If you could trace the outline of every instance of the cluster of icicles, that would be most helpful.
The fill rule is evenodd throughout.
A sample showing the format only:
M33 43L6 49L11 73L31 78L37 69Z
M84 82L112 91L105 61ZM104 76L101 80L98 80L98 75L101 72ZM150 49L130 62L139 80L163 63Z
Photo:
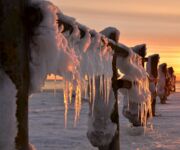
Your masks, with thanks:
M126 79L134 82L130 89L125 89L123 88L119 90L124 96L123 103L123 112L124 116L128 118L130 122L132 122L135 126L144 125L144 127L145 127L147 120L148 112L150 117L152 115L151 108L151 94L149 90L149 82L147 77L147 73L143 67L142 64L142 58L138 55L133 52L134 51L129 51L129 55L127 58L119 57L117 59L117 66L124 75L121 79Z
M97 76L90 77L86 76L84 77L86 78L76 81L75 79L75 83L67 80L64 80L64 89L63 87L64 95L64 107L65 105L64 119L65 127L67 127L68 119L68 113L69 105L75 104L74 105L74 110L75 108L74 117L74 127L76 127L77 123L80 118L80 116L82 100L87 101L89 101L90 107L90 115L94 116L93 115L95 103L95 96L97 96L96 92L97 88L97 85L95 85L95 79ZM109 100L109 96L111 85L111 78L102 76L98 76L100 77L100 83L99 85L101 97L103 97L104 104L106 104L108 105Z
M112 57L113 51L109 45L108 47L108 40L105 36L82 25L77 23L75 19L64 15L58 8L51 3L46 1L36 2L36 4L42 12L43 16L43 20L35 31L35 35L31 44L31 59L30 63L31 79L30 91L33 93L39 91L43 85L47 75L50 74L61 75L64 79L64 94L65 116L65 126L67 126L67 120L68 106L72 101L73 91L75 96L75 112L74 122L75 126L80 116L82 94L86 93L82 96L88 97L90 104L90 118L96 120L94 112L96 100L98 99L96 90L95 79L98 75L101 78L99 84L101 96L105 104L114 103L114 101L111 102L108 100L113 98L109 96L110 91L112 91L111 85L112 69ZM151 106L149 104L150 100L148 88L147 76L140 62L141 57L137 55L130 49L123 45L121 47L128 51L129 56L125 58L121 57L117 57L117 68L125 75L121 78L127 79L131 81L135 81L132 88L129 90L123 89L121 90L125 96L125 102L128 96L128 104L132 103L140 104L143 109L140 116L144 116L143 112L147 113L147 109ZM65 26L57 23L59 22L65 22L72 26L71 31L67 30ZM103 110L106 105L96 105ZM80 27L84 32L83 39L80 32ZM108 110L110 115L112 109ZM95 35L92 38L91 34Z
M77 23L74 19L64 15L58 8L51 3L46 1L42 1L36 3L40 8L43 14L43 19L39 26L35 31L35 35L31 44L31 60L30 64L31 74L31 84L30 88L31 94L35 92L40 91L48 74L53 74L62 76L64 79L64 94L65 116L65 126L67 126L68 105L72 103L72 96L75 95L74 103L75 109L74 126L76 124L80 116L81 104L81 94L87 97L88 95L90 101L93 101L94 93L92 90L87 91L88 86L89 84L90 89L95 90L94 84L90 82L97 75L105 75L105 79L112 76L111 64L112 62L112 50L107 44L107 38L104 36L96 32L91 30L94 35L93 39L90 34L90 29ZM62 20L67 22L72 25L73 29L72 34L68 31L62 33L65 27L58 24L58 20ZM79 26L84 29L85 33L84 37L80 38ZM85 89L82 92L81 89Z

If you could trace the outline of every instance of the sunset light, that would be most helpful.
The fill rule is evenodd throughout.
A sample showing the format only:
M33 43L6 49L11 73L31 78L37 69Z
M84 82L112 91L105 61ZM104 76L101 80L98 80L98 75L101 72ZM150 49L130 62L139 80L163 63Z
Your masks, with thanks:
M0 123L0 150L180 150L180 31L180 0L0 0Z
M120 42L128 45L133 46L140 43L146 43L148 48L148 55L154 53L160 54L160 63L166 62L169 66L173 66L178 80L180 80L180 10L179 8L180 4L180 0L171 0L173 1L165 0L152 1L140 0L120 0L122 1L116 0L109 1L107 0L90 0L92 1L77 0L72 2L71 0L50 0L58 6L64 13L74 17L79 21L91 28L99 31L103 30L106 26L113 26L119 29L121 34L120 38Z

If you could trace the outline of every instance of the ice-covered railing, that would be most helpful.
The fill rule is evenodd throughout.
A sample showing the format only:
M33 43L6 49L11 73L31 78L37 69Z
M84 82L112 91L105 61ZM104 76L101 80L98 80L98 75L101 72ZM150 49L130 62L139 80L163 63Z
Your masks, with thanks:
M105 77L112 75L112 54L115 53L120 56L124 57L128 55L127 49L129 48L121 44L117 44L111 40L100 34L78 23L74 19L64 15L57 7L47 1L37 3L36 7L40 8L42 15L38 15L43 18L38 20L42 20L38 26L34 31L33 41L36 41L31 43L31 60L30 64L31 72L31 92L39 91L44 82L46 75L51 73L63 76L66 81L65 88L64 97L67 98L71 97L68 93L73 93L68 91L72 91L72 86L74 86L76 92L80 87L80 81L76 81L78 80L84 79L86 75L90 78L96 75L105 75ZM70 100L66 100L64 104L67 104ZM34 10L34 4L33 7Z
M117 101L113 101L114 97L117 98L117 93L112 97L112 86L114 91L114 89L123 88L122 92L125 96L124 103L127 103L127 111L133 114L135 110L135 123L130 119L135 125L145 124L147 113L149 109L149 100L150 94L148 88L147 75L142 65L142 58L134 53L132 49L118 42L119 36L116 28L108 28L99 33L83 25L78 23L75 19L65 15L55 6L51 3L46 1L36 2L36 8L33 4L33 9L36 9L38 13L37 20L40 20L38 26L33 29L34 35L32 38L30 56L31 88L31 92L39 91L45 80L47 75L52 73L54 74L63 76L65 84L64 91L65 117L65 125L67 122L67 116L68 104L71 103L72 93L74 88L76 98L75 99L75 123L78 119L80 114L81 104L81 93L85 93L89 97L90 105L90 111L89 120L91 120L89 124L88 136L92 142L93 135L100 136L102 140L99 144L104 143L103 138L108 134L111 138L115 134L113 130L101 130L95 125L100 121L102 126L106 126L104 129L109 129L110 122L119 128L119 122L113 122L114 116L118 120L116 114L112 117L113 110L109 105L113 106L118 108ZM100 119L98 114L99 110L102 112L107 109L108 106L108 111L106 115ZM124 75L119 81L118 79L119 75L117 73L118 68ZM100 103L99 99L103 99L103 105L97 105ZM112 82L113 81L117 82L111 86L111 78L113 74ZM101 89L100 92L102 94L97 93L97 87ZM134 103L137 107L130 108ZM101 80L97 81L97 77Z
M173 67L168 67L168 71L169 85L169 92L170 90L169 94L171 92L175 92L176 90L176 85L175 87L176 81L176 76L175 76Z
M167 64L165 63L161 64L160 63L158 70L158 76L159 74L158 78L157 91L158 96L160 97L161 103L164 103L162 104L166 103L167 95L167 83L166 85L167 81L166 83L167 75Z
M155 106L156 102L157 90L157 86L158 70L158 66L159 58L160 58L158 54L156 54L148 56L147 60L148 59L146 66L146 70L149 76L149 87L151 92L152 106L152 113L154 117L155 113Z
M100 32L106 36L108 36L109 38L113 38L117 41L115 42L119 42L117 40L119 36L117 33L116 29L115 29L110 28L106 29ZM139 52L141 52L141 55L145 55L146 52L142 50L147 48L146 47L143 43L142 45L139 45L133 48ZM66 27L67 26L69 26L69 24L67 25L67 22L64 22L62 24L64 23ZM95 35L91 32L90 32L92 37ZM82 33L86 33L84 32L86 31L83 32L82 28L80 27ZM134 63L138 63L137 62L133 60L132 62ZM73 27L73 25L71 22L71 27ZM123 64L124 65L122 62L121 66L121 68ZM141 66L140 68L143 70L143 69ZM84 35L85 37L85 34L81 34ZM129 49L126 50L129 51ZM116 35L115 33L116 31ZM142 110L141 112L143 112ZM141 118L143 118L142 116ZM144 120L146 120L145 118Z
M37 42L31 44L31 61L30 63L32 75L31 91L39 90L43 83L45 79L47 74L51 73L63 76L69 80L72 80L74 76L84 77L87 73L91 76L101 74L105 74L110 75L112 72L111 67L112 58L112 54L115 53L120 56L124 57L128 55L127 47L121 44L117 44L111 40L100 34L78 23L74 19L64 15L59 9L49 2L44 1L37 3L41 10L43 18L41 23L35 31L35 35L32 40Z
M31 46L31 53L30 51L31 59L30 63L31 79L31 92L39 91L44 82L47 75L51 73L63 76L65 82L64 93L65 115L65 126L67 122L67 115L68 105L71 101L72 93L72 89L74 89L76 97L75 100L75 123L78 119L80 114L81 104L81 92L82 87L86 92L89 87L88 94L91 106L90 113L90 118L94 119L92 123L98 122L98 118L94 113L94 107L96 102L95 97L95 76L103 76L103 82L101 82L102 93L104 102L107 104L109 99L110 90L112 90L111 86L112 68L112 59L114 54L115 54L121 57L126 57L128 54L128 50L129 48L121 44L118 44L103 35L96 32L78 23L74 19L64 15L57 7L50 3L45 1L43 1L36 4L36 8L33 4L33 10L35 8L42 13L37 20L41 20L38 26L34 30L34 35L32 39ZM102 105L100 109L104 110L105 105ZM114 107L114 101L111 101L111 103ZM110 110L109 114L111 114L113 110ZM111 133L112 135L115 133ZM110 118L107 119L111 120Z

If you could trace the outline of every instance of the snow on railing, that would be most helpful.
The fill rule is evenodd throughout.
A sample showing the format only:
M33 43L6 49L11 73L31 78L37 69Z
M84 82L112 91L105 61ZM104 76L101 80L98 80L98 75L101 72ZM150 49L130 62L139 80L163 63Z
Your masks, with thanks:
M35 91L40 90L40 88L44 82L47 74L51 73L63 76L69 80L72 80L74 76L77 77L77 76L84 77L87 73L91 76L99 74L111 75L112 72L111 67L112 57L112 53L116 53L124 57L128 55L128 47L121 44L117 44L103 35L91 30L84 26L77 23L74 19L64 15L59 9L49 2L44 1L38 3L43 15L43 20L35 31L35 35L32 40L37 42L31 44L31 60L30 65L32 74L31 91ZM115 52L111 51L114 50Z

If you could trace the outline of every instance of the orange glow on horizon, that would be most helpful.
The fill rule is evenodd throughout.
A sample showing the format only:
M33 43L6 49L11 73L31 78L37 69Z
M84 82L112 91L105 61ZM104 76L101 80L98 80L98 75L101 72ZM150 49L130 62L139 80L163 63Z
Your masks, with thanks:
M168 0L148 1L137 0L131 1L133 0L114 0L110 1L106 0L93 0L89 1L79 0L74 1L70 0L50 0L61 9L63 13L68 15L74 18L76 18L77 22L81 23L92 29L99 31L109 26L115 27L120 30L121 35L120 38L120 42L128 46L132 46L143 43L146 43L148 50L147 49L148 55L156 53L160 54L160 63L166 62L168 65L173 67L178 80L180 81L180 18L180 10L179 8L180 4L180 0L173 0L173 2Z
M53 74L51 74L47 76L47 80L56 80L54 79L59 80L63 80L63 77L61 76L56 75L56 76Z

